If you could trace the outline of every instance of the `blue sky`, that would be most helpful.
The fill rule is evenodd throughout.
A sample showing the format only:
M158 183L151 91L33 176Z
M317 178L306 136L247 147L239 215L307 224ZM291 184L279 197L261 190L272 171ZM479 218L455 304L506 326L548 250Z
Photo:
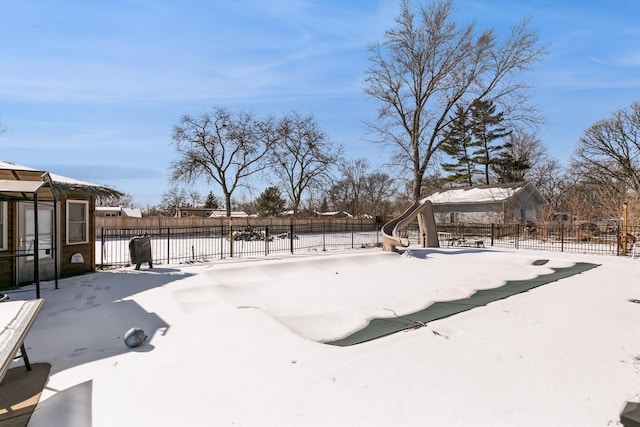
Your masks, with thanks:
M375 105L364 92L364 72L368 65L368 43L381 40L384 30L391 26L398 11L399 0L181 0L100 0L83 2L67 0L23 0L3 3L0 15L0 120L8 129L0 138L0 159L113 187L129 194L142 207L159 203L163 192L169 188L169 163L175 156L170 133L182 114L198 115L217 106L279 116L293 110L314 116L333 142L346 146L346 158L368 158L374 166L382 163L385 152L365 140L363 122L375 120ZM548 45L549 53L525 78L537 87L530 94L549 122L538 134L550 155L566 165L583 131L595 122L640 99L640 0L531 1L456 0L460 23L474 19L480 28L493 27L503 35L510 24L530 15L543 43ZM204 196L211 190L220 198L221 190L202 184L196 187Z

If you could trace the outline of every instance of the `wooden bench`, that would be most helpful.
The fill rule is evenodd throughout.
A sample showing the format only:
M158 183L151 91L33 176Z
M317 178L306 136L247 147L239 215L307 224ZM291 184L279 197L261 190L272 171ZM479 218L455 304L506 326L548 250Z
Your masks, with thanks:
M483 240L479 239L467 239L463 238L459 240L459 244L460 246L469 247L484 248L484 244Z
M456 236L449 232L438 232L438 240L441 242L447 242L447 246L455 246L472 247L474 246L479 248L484 246L483 240L479 239L468 239L464 237L460 237Z
M0 303L0 329L0 350L0 382L3 379L10 365L15 359L22 358L25 364L26 369L30 371L31 367L28 359L24 341L35 320L44 302L44 298L35 300L19 301L6 301Z

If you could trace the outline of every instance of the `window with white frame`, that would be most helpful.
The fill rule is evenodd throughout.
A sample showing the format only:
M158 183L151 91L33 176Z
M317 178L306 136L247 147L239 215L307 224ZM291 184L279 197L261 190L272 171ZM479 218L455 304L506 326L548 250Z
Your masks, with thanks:
M8 202L0 202L0 250L8 250L8 236L7 238L8 230L8 223L7 216L8 208L7 210Z
M77 244L88 243L89 225L89 205L88 201L74 200L67 200L66 213L66 228L67 244Z

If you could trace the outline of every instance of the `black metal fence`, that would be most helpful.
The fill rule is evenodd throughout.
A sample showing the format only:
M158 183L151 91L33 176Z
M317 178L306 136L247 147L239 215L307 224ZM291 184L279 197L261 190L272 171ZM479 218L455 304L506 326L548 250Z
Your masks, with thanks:
M640 232L640 226L628 226L600 227L594 224L567 225L551 223L532 225L526 228L519 224L504 225L500 224L437 224L441 246L470 246L482 241L482 245L521 249L546 250L563 252L618 255L631 254L636 238Z
M233 226L225 225L186 227L99 229L96 241L96 263L100 268L129 265L130 261L128 243L132 237L147 234L151 237L153 263L158 264L183 263L237 257L254 257L288 253L292 254L319 251L372 247L381 246L381 236L379 228L375 223L363 223L355 221L341 224L330 224L320 223L259 226ZM525 227L518 224L511 225L493 224L437 224L440 247L496 247L610 255L631 255L633 246L640 231L639 226L617 227L606 229L591 226L547 224ZM406 231L412 244L421 244L426 236L419 236L417 223L413 223Z
M129 242L133 237L147 234L151 237L153 264L192 262L235 257L245 257L266 256L271 254L298 253L379 246L381 242L381 235L375 223L365 223L354 221L340 224L333 223L327 224L319 222L304 224L274 225L266 226L235 226L225 225L186 227L171 227L127 228L123 229L101 228L97 230L96 243L96 263L99 268L130 265Z

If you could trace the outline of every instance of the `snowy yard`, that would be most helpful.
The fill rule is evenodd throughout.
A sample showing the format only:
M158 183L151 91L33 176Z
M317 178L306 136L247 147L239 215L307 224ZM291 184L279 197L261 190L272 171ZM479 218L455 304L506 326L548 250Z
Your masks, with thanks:
M217 260L192 264L168 264L149 270L117 269L61 280L57 291L50 282L42 285L45 304L26 341L32 363L51 363L51 376L29 426L230 426L599 426L616 425L625 400L637 401L640 391L640 341L637 337L640 305L628 300L640 298L640 260L612 256L488 248L412 249L403 255L370 248L325 253ZM581 261L600 264L597 268L420 327L347 348L323 344L363 328L371 318L402 316L437 302L463 298L477 290L495 288L508 280L529 279ZM130 350L123 343L123 333L133 326L142 327L150 338L141 346ZM11 301L34 298L33 287L11 293ZM532 264L539 259L549 260L544 266Z

